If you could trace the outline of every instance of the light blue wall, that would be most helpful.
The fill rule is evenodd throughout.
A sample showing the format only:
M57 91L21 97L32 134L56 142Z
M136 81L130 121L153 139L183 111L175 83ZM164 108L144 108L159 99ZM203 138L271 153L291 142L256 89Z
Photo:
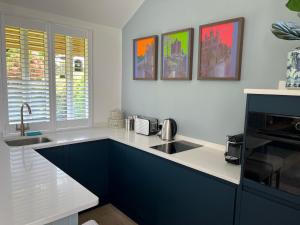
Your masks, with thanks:
M287 52L300 45L300 42L289 42L276 39L270 31L271 23L279 20L300 21L296 15L285 8L283 0L150 0L146 0L139 10L123 29L123 70L122 93L122 109L127 113L139 114L156 117L160 119L171 117L175 119L178 123L180 134L218 143L224 144L226 134L234 134L243 131L245 101L244 88L276 88L279 80L285 79L285 72ZM144 36L162 33L188 27L195 27L195 39L193 73L193 81L160 81L132 81L132 39ZM246 18L245 29L242 71L241 81L196 81L198 60L198 25L241 16ZM160 55L159 57L159 72L160 70Z

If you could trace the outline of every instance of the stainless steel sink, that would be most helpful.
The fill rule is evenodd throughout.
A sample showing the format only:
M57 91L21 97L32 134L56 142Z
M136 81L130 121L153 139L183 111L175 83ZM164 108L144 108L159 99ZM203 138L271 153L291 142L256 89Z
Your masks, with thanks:
M21 138L17 139L7 140L4 142L9 146L14 147L30 145L45 143L51 142L51 140L49 138L45 137L34 137L32 138Z

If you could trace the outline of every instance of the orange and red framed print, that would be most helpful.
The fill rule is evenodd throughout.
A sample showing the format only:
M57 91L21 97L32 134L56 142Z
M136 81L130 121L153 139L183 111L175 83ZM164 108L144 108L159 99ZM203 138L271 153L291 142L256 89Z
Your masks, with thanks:
M157 80L157 68L158 46L158 36L154 35L156 36L152 36L135 39L133 41L133 79L136 80Z
M243 34L244 28L244 18L237 18L200 26L199 31L199 46L198 79L201 80L240 80L242 57Z

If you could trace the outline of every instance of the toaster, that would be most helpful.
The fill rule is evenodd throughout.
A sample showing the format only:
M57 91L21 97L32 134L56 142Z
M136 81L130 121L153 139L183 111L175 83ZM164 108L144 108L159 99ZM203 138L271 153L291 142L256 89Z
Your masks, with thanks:
M137 117L135 120L135 126L134 124L135 130L135 131L137 134L148 135L146 136L152 135L157 133L159 129L158 128L158 119L147 117Z

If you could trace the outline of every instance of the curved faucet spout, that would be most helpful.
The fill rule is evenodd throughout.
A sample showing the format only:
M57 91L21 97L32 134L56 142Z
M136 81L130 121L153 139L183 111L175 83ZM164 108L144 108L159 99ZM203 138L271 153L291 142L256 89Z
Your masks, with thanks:
M24 107L27 107L28 111L28 112L31 116L32 113L30 105L27 103L23 103L21 107L21 122L20 126L21 136L25 136L25 131L26 129L24 125Z

